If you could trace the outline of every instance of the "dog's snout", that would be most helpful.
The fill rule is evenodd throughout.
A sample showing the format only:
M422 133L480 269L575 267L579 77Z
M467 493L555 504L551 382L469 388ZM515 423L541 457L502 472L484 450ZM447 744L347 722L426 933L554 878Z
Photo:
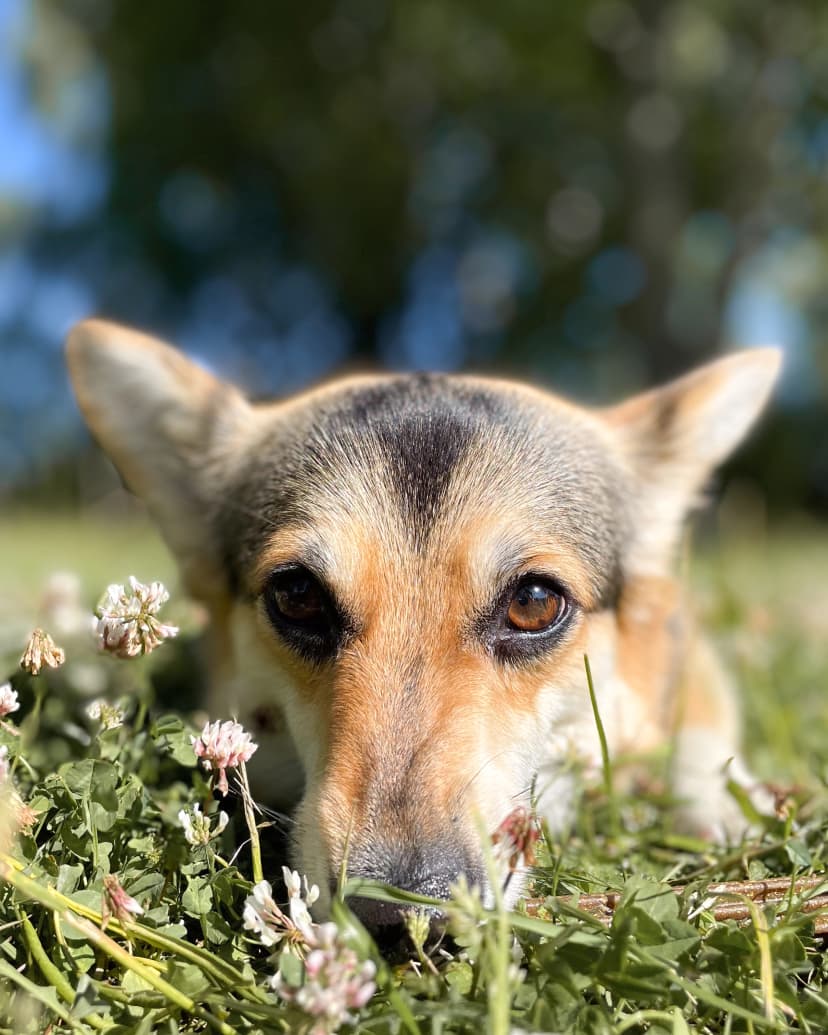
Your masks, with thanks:
M350 858L348 869L349 877L375 880L412 893L435 899L448 899L452 885L463 875L469 883L482 886L484 877L481 862L470 857L464 846L443 843L428 845L411 845L393 848L387 845L375 845ZM382 901L357 894L348 898L348 905L366 926L375 932L403 924L406 914L412 907L405 904ZM442 915L437 907L428 910L433 926L439 926Z

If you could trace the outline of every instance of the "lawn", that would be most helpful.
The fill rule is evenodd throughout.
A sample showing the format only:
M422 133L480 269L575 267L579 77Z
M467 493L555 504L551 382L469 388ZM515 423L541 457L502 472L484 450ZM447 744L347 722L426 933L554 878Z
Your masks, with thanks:
M276 901L286 902L267 817L251 822L239 793L220 803L232 819L220 835L209 775L198 763L189 738L197 732L191 658L201 613L181 598L169 554L138 514L11 514L0 520L0 657L10 675L32 626L52 615L66 631L67 664L37 677L14 675L21 708L8 715L0 739L11 759L0 848L0 1032L223 1033L333 1031L348 1012L359 1031L424 1033L540 1031L589 1034L828 1031L828 970L824 938L802 905L828 888L806 878L826 870L828 751L828 657L828 532L805 524L776 532L725 528L690 567L696 598L744 692L748 756L759 775L780 787L780 814L751 842L719 849L683 838L672 829L663 759L656 759L633 793L607 795L604 784L586 787L575 829L541 849L531 901L514 914L483 910L470 892L459 890L449 910L453 941L431 947L413 921L408 954L385 960L343 904L336 904L336 929L322 929L303 914L301 886L293 892L288 920L257 921L265 890L245 910L261 853ZM180 623L185 634L148 657L128 661L95 655L82 619L56 607L54 596L74 592L59 571L78 574L81 600L89 612L108 583L134 575L146 582L161 578L173 594L161 617ZM715 882L780 880L783 888L769 903L709 893ZM90 717L89 701L100 696L123 706L123 722L106 730L106 715ZM197 823L196 804L212 819L212 830L189 839L178 813ZM43 589L51 581L52 598L44 612ZM121 887L144 911L134 915ZM104 925L102 904L113 914Z

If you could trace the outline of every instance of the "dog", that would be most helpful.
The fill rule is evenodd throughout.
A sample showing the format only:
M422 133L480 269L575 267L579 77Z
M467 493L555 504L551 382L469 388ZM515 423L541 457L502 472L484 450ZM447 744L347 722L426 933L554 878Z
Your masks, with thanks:
M673 744L675 789L686 830L721 839L737 835L746 823L726 784L754 785L741 759L738 699L715 654L697 628L673 567L686 520L713 471L738 445L763 409L780 367L779 351L753 348L717 360L671 383L604 409L587 409L532 386L484 377L427 374L356 376L339 379L282 401L255 404L163 342L109 322L88 319L72 329L67 346L68 366L82 414L130 489L143 499L180 565L185 586L212 616L210 717L236 717L261 743L252 773L255 792L276 805L296 802L293 862L321 888L323 913L341 870L442 899L459 877L488 890L479 827L493 832L516 805L533 803L553 833L567 823L574 807L573 754L600 766L601 750L584 670L588 656L602 725L612 754ZM374 929L401 921L397 907L358 898L360 916ZM506 897L513 903L522 884L514 879Z

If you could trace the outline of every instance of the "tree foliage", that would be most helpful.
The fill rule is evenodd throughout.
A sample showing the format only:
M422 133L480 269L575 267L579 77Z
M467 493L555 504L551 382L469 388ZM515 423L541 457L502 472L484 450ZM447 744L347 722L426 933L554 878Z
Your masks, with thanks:
M265 368L264 388L289 388L353 354L400 366L498 366L560 382L591 398L604 398L687 367L729 343L784 333L792 357L789 424L762 444L780 481L795 467L793 495L828 495L812 438L828 453L817 412L828 383L821 278L825 264L828 65L828 18L819 0L754 4L741 0L660 3L599 0L554 5L545 0L422 0L313 0L287 8L260 0L223 5L34 0L43 44L31 50L31 66L46 108L85 76L103 75L109 112L97 133L78 128L78 146L101 150L108 186L97 203L69 225L42 219L34 239L43 262L71 265L94 289L99 310L167 332L212 358L233 350L241 378Z

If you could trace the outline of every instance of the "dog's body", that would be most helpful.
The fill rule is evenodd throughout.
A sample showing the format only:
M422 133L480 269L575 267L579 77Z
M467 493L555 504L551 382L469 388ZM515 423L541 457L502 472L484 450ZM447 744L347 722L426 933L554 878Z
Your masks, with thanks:
M724 766L740 780L738 710L715 656L695 630L671 570L684 519L713 468L736 446L760 412L775 379L780 359L773 349L739 353L612 409L589 411L530 387L482 378L427 375L365 377L339 381L286 401L255 406L165 345L111 324L88 320L69 336L69 365L83 413L130 487L144 498L176 555L189 590L210 608L215 648L211 717L236 716L259 740L257 788L274 802L298 800L295 863L326 892L347 855L348 871L440 897L460 873L485 886L475 814L492 830L534 790L539 810L557 830L572 810L569 764L574 752L596 764L601 756L582 660L588 654L604 727L613 752L647 750L674 738L676 795L685 800L685 826L715 836L737 831L742 816L725 790Z

